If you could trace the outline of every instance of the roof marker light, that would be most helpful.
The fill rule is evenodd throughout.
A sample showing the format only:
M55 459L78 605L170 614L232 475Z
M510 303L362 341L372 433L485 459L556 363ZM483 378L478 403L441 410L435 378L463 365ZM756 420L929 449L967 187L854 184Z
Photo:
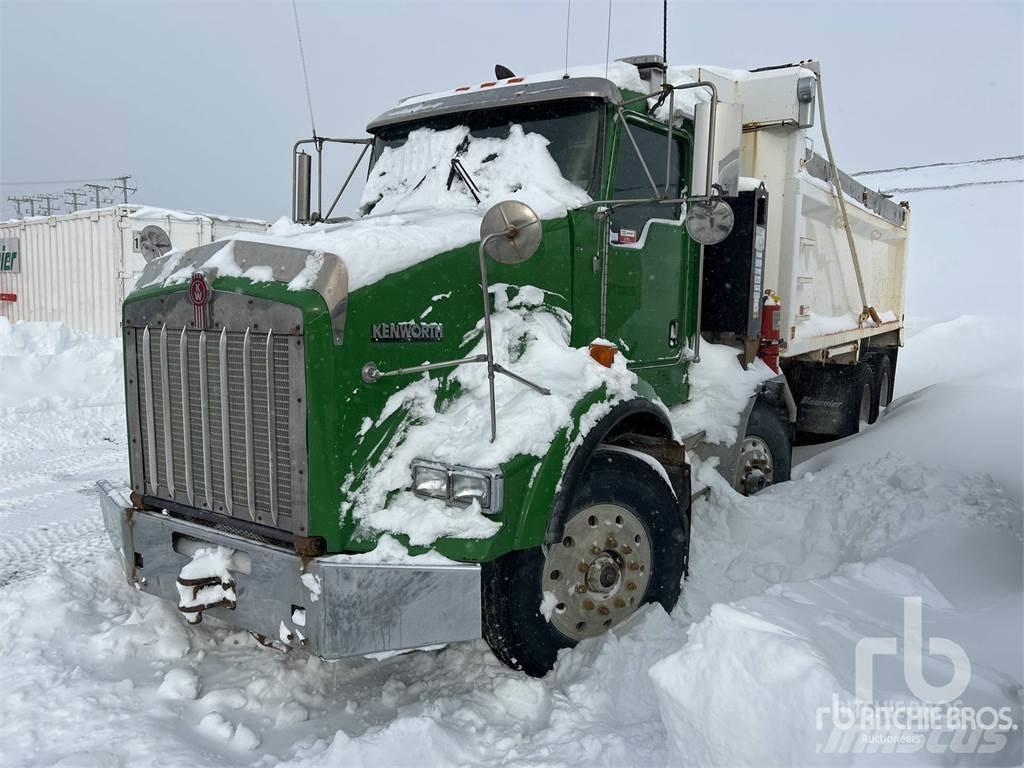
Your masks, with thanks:
M510 84L519 83L524 81L526 77L515 77L507 79L507 83Z
M496 85L496 81L489 81L491 82L486 82L481 84L479 87L484 88L491 87Z
M462 92L470 90L470 86L462 86L455 88L455 92Z

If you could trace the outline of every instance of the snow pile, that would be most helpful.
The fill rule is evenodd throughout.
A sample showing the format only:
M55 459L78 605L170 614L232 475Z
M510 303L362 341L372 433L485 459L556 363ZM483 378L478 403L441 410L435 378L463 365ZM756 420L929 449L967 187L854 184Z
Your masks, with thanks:
M1013 357L1012 350L1008 349L1006 331L997 321L977 315L964 315L957 318L918 329L908 326L909 343L899 354L894 394L898 396L915 392L927 386L948 382L967 376L976 376L996 371L1007 364L1007 356Z
M689 370L690 400L669 410L670 419L678 437L683 438L702 430L706 432L705 442L717 444L728 444L736 441L739 419L760 383L778 375L759 358L743 370L735 349L725 345L717 345L702 341L700 349L701 358L699 363L691 363Z
M737 766L756 765L806 765L813 759L816 733L814 718L807 715L828 704L834 692L841 689L836 678L811 643L796 634L745 611L721 603L714 606L710 616L690 631L685 647L650 668L672 752L680 764ZM742 724L743 738L737 738L737 722Z
M12 322L0 315L0 380L4 381L0 393L0 413L49 409L66 409L119 403L123 401L122 353L120 339L95 337L71 329L59 322Z
M404 490L410 484L410 462L417 458L481 468L495 468L515 455L545 456L556 434L572 421L573 408L587 393L600 392L596 403L583 415L584 432L621 400L632 397L636 376L627 369L624 357L619 354L611 368L602 367L590 355L588 349L569 347L570 318L564 311L544 305L544 292L532 286L493 285L495 311L491 315L495 362L552 391L548 397L497 373L495 379L497 438L493 444L485 441L490 432L488 378L485 364L463 364L446 377L458 384L458 393L449 401L439 398L439 380L424 376L392 395L377 421L379 425L401 411L401 425L393 431L374 466L363 467L360 475L346 478L342 489L355 489L341 509L343 515L351 512L365 530L408 534L411 544L429 544L439 537L485 538L498 531L498 524L483 515L478 505L454 507L437 500L419 498ZM482 319L466 340L466 357L485 353Z

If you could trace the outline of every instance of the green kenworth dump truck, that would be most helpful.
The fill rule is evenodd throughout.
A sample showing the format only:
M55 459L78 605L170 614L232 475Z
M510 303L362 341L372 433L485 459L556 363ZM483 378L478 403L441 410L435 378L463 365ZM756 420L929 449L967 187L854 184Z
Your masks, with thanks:
M730 486L747 495L789 478L792 440L848 435L888 404L900 344L908 210L850 179L804 141L822 101L816 62L744 72L698 67L667 67L659 57L638 57L591 70L499 79L407 99L369 124L367 139L307 139L294 147L293 214L267 232L153 257L122 309L131 488L102 483L105 523L134 586L159 598L173 600L191 623L210 615L270 642L333 658L484 637L501 661L532 674L545 674L561 649L618 625L648 602L674 607L687 575L691 502L703 489L691 479L691 463L712 458ZM336 142L352 144L369 165L357 217L333 216L348 180L325 211L321 168L330 168Z

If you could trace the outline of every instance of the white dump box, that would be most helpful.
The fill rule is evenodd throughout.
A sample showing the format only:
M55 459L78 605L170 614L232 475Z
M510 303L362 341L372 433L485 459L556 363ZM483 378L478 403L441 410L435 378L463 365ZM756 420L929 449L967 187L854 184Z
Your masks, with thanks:
M779 296L784 357L822 360L856 359L858 343L866 337L888 334L887 344L902 338L909 217L909 208L870 190L840 170L839 175L863 279L865 297L862 301L844 222L831 182L831 164L815 151L812 129L817 117L817 64L811 63L748 72L699 67L672 69L696 80L710 81L716 85L720 102L716 117L716 145L713 175L729 194L756 191L762 184L767 194L767 213L762 272L752 277L754 299L768 289ZM699 193L704 188L705 152L698 141L692 188ZM708 104L696 104L695 118L707 126ZM864 302L875 310L881 323L861 317ZM834 121L830 128L835 140L842 132L842 124ZM750 308L752 323L756 321L757 306Z
M12 220L0 223L0 315L11 320L60 321L75 329L103 336L119 335L121 303L132 289L148 259L172 248L184 250L243 232L265 232L267 222L132 205L123 205L68 214Z

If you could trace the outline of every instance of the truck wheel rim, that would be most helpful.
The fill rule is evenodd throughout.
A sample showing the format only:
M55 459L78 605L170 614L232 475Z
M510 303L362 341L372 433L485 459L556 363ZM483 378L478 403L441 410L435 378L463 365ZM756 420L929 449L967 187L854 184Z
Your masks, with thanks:
M738 486L737 490L747 496L754 495L773 483L774 466L771 452L766 442L758 436L747 436L741 446L739 465L740 469Z
M556 601L548 620L561 634L575 640L599 635L632 615L642 602L650 580L652 553L648 531L640 518L621 505L597 504L577 512L566 524L562 541L551 545L546 553L542 583L544 598L550 602L549 593Z

